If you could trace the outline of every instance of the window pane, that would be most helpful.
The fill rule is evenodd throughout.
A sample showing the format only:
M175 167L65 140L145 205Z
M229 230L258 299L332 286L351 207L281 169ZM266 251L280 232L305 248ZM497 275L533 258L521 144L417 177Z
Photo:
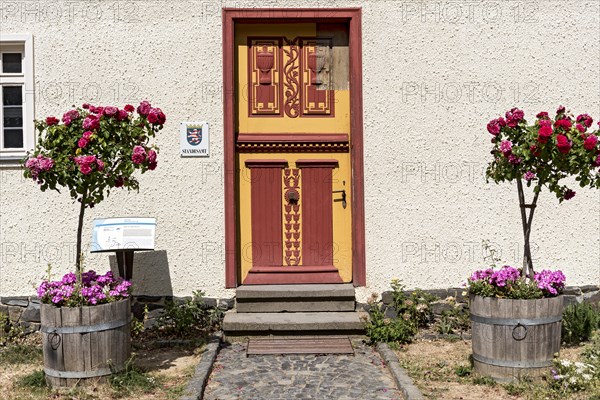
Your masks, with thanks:
M11 105L22 106L23 103L22 98L22 86L5 86L1 89L3 89L3 105L6 106Z
M23 129L4 129L4 148L23 148Z
M5 73L22 73L22 57L20 53L2 53L2 71Z
M3 125L6 128L23 127L22 106L10 106L8 107L4 107L3 114L4 112Z

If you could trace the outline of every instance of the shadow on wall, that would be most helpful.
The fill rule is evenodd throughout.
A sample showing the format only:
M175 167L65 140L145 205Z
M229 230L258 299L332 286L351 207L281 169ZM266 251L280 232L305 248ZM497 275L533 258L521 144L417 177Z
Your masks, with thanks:
M167 254L166 250L159 250L157 251L145 251L135 252L134 258L132 279L134 295L161 296L173 296L173 291ZM109 261L111 270L115 276L118 276L118 269L116 255L109 255Z

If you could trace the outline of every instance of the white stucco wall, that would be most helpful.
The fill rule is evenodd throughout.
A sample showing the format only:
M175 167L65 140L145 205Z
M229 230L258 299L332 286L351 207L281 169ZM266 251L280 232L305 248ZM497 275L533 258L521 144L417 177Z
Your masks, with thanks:
M485 266L481 240L490 240L501 253L503 262L519 265L522 233L515 186L486 184L484 173L491 149L485 123L513 106L520 106L531 120L539 110L553 112L560 103L600 120L600 4L597 0L481 1L369 1L365 2L317 1L141 1L96 2L70 1L4 1L1 5L0 33L31 33L34 37L36 96L35 117L62 114L72 103L125 104L146 98L167 113L167 124L156 140L161 149L158 169L140 177L140 194L117 191L86 214L84 237L89 241L91 220L97 217L141 215L158 217L156 246L165 268L153 269L141 255L137 293L186 295L203 288L210 297L231 297L235 291L224 289L223 148L221 41L221 7L288 7L363 6L363 71L367 272L368 287L358 290L360 300L386 289L391 278L401 278L408 287L439 288L459 285L473 269ZM43 193L17 169L1 168L0 173L0 296L29 295L49 262L57 273L66 272L73 263L77 208L66 195ZM532 234L536 267L564 269L570 285L600 284L600 191L576 189L577 197L559 206L552 194L541 194ZM211 128L211 157L207 159L180 159L178 133L179 121L208 120ZM104 270L108 264L107 255L88 255L87 267Z

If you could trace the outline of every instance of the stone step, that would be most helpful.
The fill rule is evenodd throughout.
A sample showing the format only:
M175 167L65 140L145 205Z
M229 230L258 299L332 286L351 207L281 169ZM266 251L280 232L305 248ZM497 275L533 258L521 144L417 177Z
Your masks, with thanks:
M354 312L306 312L284 313L240 313L230 309L225 315L223 323L223 329L226 335L231 336L256 335L288 335L317 334L321 335L328 334L339 334L358 335L364 333L364 325L362 319L364 313Z
M237 288L236 295L236 308L239 313L298 312L330 312L355 311L355 292L352 284L312 284L310 285L244 285Z

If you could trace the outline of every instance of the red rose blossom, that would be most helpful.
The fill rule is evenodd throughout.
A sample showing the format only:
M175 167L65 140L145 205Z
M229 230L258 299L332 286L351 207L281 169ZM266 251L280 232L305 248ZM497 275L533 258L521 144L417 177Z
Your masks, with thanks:
M132 105L128 104L124 106L124 110L128 112L133 112L135 111L135 107Z
M566 136L562 135L558 134L560 135L557 135L557 146L559 151L563 154L567 154L570 150L572 146L571 142L569 140Z
M46 124L50 126L55 125L57 125L59 122L58 118L57 118L53 116L50 116L46 118Z
M568 130L569 129L572 127L572 123L570 120L566 119L558 119L554 124L555 128L560 128Z
M598 137L592 134L585 139L584 144L584 148L589 151L591 151L595 149L598 142Z

